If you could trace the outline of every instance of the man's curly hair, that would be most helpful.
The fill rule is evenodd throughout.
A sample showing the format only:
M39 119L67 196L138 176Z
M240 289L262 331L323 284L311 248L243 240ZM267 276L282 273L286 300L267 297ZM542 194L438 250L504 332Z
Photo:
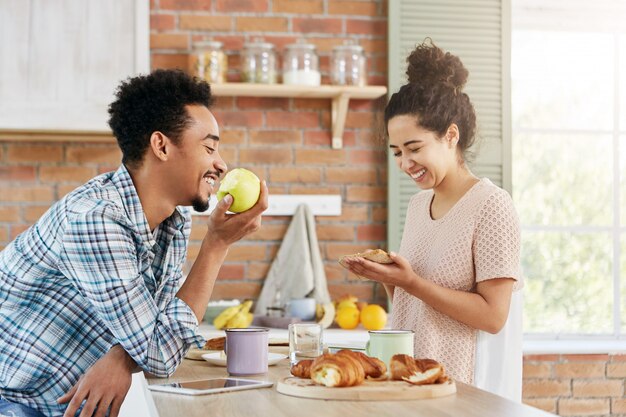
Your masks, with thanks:
M211 94L210 86L204 81L190 76L179 70L156 70L149 74L129 78L122 82L115 93L116 99L108 108L110 118L108 123L116 138L123 155L122 163L135 168L140 166L149 144L150 138L153 132L160 131L177 144L180 140L182 132L188 127L191 120L185 108L186 105L202 105L210 108L214 100Z

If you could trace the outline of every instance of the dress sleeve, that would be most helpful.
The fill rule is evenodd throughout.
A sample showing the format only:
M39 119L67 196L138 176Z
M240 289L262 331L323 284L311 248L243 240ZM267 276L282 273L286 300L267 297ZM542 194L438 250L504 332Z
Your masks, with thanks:
M499 190L490 196L485 202L479 213L473 243L473 252L476 282L480 282L496 278L512 278L517 281L515 288L520 287L522 278L520 264L521 239L520 232L520 223L511 198L504 190Z
M111 208L104 208L75 216L67 225L63 240L58 266L60 270L77 288L116 339L141 368L159 377L170 376L182 360L185 352L191 344L201 345L204 339L196 333L198 322L191 308L181 299L174 297L160 309L149 291L141 274L134 234L121 215Z

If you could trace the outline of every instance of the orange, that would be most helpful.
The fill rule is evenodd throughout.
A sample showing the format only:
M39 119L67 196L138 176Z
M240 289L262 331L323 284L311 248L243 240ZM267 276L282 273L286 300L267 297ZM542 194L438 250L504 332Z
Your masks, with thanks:
M355 307L348 306L337 310L335 320L339 327L343 329L353 329L357 327L359 323L359 318L360 314L358 309Z
M379 305L374 304L370 304L363 308L360 314L360 320L364 327L368 330L378 330L383 329L387 322L387 314L383 308Z

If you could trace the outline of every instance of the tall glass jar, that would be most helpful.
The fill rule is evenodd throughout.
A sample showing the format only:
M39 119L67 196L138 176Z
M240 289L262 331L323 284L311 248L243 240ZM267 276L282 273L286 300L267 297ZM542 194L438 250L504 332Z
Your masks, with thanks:
M365 59L362 46L351 43L345 43L347 44L335 46L332 51L331 64L331 83L335 85L339 85L362 86L366 85L366 72Z
M283 62L283 84L298 85L319 86L321 82L321 75L319 69L319 60L317 55L315 45L300 41L296 43L287 45Z
M276 56L273 44L257 39L253 40L255 41L245 43L242 55L242 81L251 83L274 84L277 80L277 68Z
M210 83L221 83L225 82L227 69L227 63L226 56L222 49L222 43L217 41L203 41L194 43L193 50L189 57L189 70L193 75L203 79Z

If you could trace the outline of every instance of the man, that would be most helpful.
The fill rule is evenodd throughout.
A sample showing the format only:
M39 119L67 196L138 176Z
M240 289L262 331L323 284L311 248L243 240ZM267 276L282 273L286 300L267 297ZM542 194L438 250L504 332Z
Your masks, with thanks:
M260 199L252 209L237 215L225 214L233 200L230 196L223 198L210 216L207 231L197 258L182 286L182 268L186 253L191 221L188 205L199 211L207 210L217 182L227 168L219 153L219 131L217 123L209 108L212 99L209 85L178 71L158 70L149 75L131 78L121 84L109 109L109 124L122 151L122 164L117 171L98 176L72 192L51 207L40 220L8 245L0 254L0 415L31 416L73 416L82 406L81 417L109 415L115 417L130 385L131 371L137 365L147 372L164 377L172 374L191 345L201 346L204 341L196 332L210 297L217 274L230 245L259 228L262 213L267 207L267 187L263 181Z

